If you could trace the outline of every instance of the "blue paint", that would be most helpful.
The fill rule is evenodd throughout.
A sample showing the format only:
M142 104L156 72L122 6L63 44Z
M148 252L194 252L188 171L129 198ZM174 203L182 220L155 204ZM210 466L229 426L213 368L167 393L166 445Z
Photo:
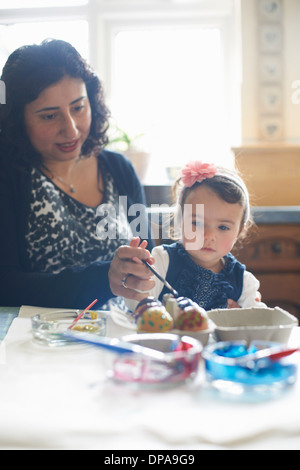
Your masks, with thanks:
M206 376L209 381L225 381L243 384L249 386L264 385L268 386L279 383L289 385L294 383L296 379L297 367L291 357L282 359L275 362L267 358L255 360L244 361L240 363L239 358L244 357L255 352L259 349L254 341L248 349L244 343L223 342L212 345L204 349L203 356L205 360ZM264 343L264 348L274 346L274 343Z

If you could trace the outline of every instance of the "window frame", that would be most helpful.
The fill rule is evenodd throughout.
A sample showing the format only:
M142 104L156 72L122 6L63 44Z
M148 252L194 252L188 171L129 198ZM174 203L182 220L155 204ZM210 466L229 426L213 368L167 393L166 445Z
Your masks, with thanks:
M76 6L47 7L12 9L0 9L1 16L0 24L8 24L62 20L60 21L84 20L88 22L89 34L89 62L98 74L103 84L108 105L111 99L112 87L113 41L116 34L124 29L157 28L182 26L215 27L220 29L224 54L223 65L226 79L225 88L228 92L225 97L227 110L232 110L233 119L230 125L230 130L232 146L240 145L241 135L241 88L242 84L240 6L241 0L190 0L88 0L88 4ZM229 55L224 51L230 51Z
M89 7L89 4L85 5L77 6L69 7L71 6L55 7L40 7L13 9L0 9L1 15L0 24L11 24L31 22L45 21L66 20L70 20L87 19Z
M122 9L119 0L111 0L120 6L119 12L113 9L112 4L103 9L101 13L101 20L98 24L98 43L103 45L101 57L98 53L96 68L103 82L108 104L110 103L112 94L113 62L114 58L113 43L115 35L121 31L145 28L182 27L216 27L220 30L222 41L224 74L226 78L224 87L228 92L225 97L225 107L228 111L230 142L231 148L240 144L241 136L241 89L242 85L241 64L241 38L239 0L225 1L220 9L220 2L215 0L195 2L185 2L168 0L159 4L154 0L151 9L150 2L146 0L138 5L134 0L124 0ZM102 5L110 0L101 0ZM124 4L129 6L127 11Z
M236 36L240 34L239 28L240 0L185 0L88 0L88 4L79 6L43 7L12 9L0 8L0 24L8 24L62 20L87 20L89 25L89 49L91 65L97 70L105 85L109 97L110 91L110 82L112 62L111 58L113 38L120 28L140 28L141 24L149 27L157 25L196 24L202 26L210 26L215 25L220 27L226 48L233 50L232 59L237 58L240 54L240 46L237 46ZM235 60L230 60L230 79L226 85L230 87L230 83L234 82L233 90L241 78L240 70L233 70L232 64ZM98 48L93 48L92 44L97 44Z
M8 26L16 24L36 23L62 21L68 22L77 21L86 21L88 24L88 53L90 59L91 53L90 20L93 16L90 11L91 7L91 0L85 5L54 7L40 7L16 8L7 9L0 7L0 25ZM0 73L1 75L1 68Z

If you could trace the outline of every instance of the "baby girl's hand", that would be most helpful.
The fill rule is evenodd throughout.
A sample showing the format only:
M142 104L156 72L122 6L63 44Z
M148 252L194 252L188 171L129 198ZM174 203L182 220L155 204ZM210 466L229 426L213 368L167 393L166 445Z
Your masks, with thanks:
M240 308L240 305L239 307L238 303L231 299L228 299L227 306L228 309L235 308Z
M260 302L262 301L262 297L260 292L257 292L256 295L255 301Z

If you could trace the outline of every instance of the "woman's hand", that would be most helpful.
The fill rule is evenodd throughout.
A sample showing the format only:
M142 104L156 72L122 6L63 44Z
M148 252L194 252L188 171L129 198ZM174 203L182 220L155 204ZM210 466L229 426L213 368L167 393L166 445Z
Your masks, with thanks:
M141 260L146 260L152 264L153 260L148 250L146 250L147 243L146 241L140 242L140 238L136 237L131 240L129 246L123 246L119 247L111 263L111 266L108 274L111 290L114 295L123 297L139 301L146 297L148 292L154 287L155 283L151 271L143 264Z

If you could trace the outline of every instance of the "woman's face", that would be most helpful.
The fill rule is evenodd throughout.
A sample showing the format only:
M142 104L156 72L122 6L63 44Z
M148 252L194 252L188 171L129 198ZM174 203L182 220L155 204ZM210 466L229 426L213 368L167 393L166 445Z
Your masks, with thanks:
M33 146L40 154L45 164L50 163L67 161L75 159L80 156L82 146L89 135L91 123L91 109L85 84L81 79L65 76L61 81L49 87L42 91L36 100L31 102L25 106L25 125L30 140Z

